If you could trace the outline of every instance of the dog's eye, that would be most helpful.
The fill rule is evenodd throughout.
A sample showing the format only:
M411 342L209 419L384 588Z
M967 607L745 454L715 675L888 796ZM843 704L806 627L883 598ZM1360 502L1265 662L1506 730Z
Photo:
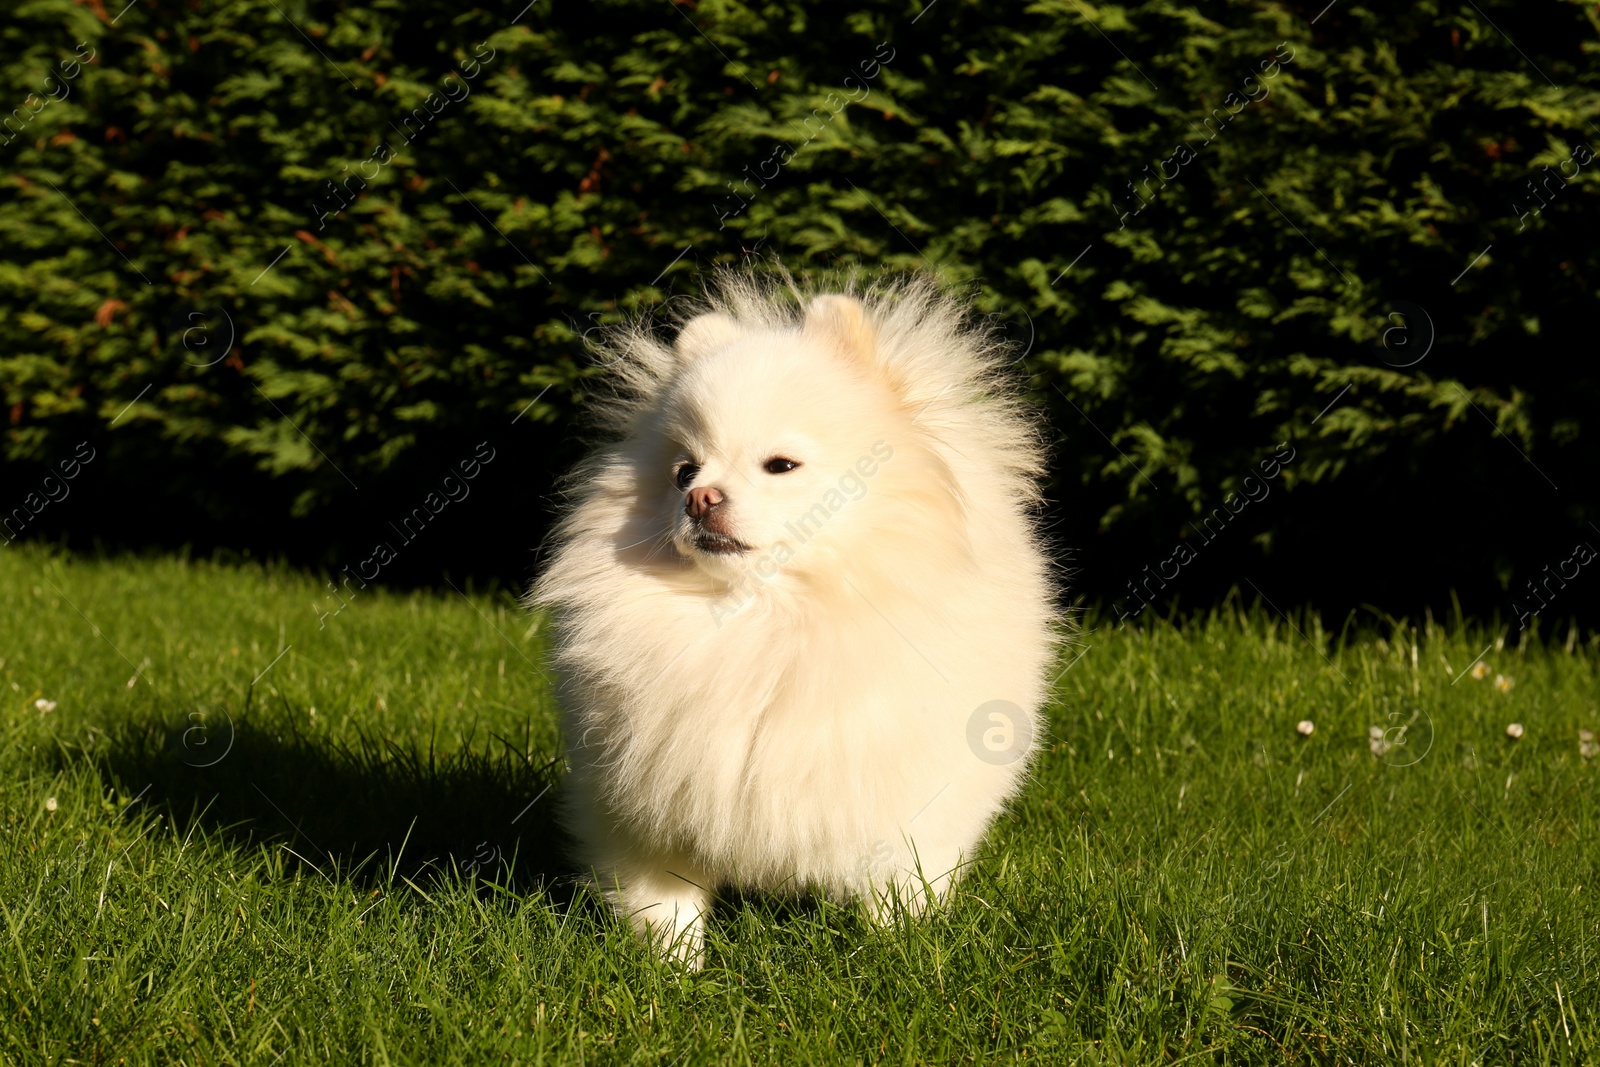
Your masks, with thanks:
M764 469L767 473L776 475L792 471L800 466L798 462L782 457L773 457L765 462Z
M674 473L674 480L676 487L680 490L687 490L700 471L700 466L693 463L686 462L677 466Z

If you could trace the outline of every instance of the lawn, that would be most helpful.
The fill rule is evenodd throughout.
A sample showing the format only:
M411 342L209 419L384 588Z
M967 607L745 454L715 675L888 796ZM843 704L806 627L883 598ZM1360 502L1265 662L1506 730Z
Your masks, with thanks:
M877 930L851 908L811 900L729 899L719 906L705 971L688 977L651 958L576 880L551 819L560 770L553 701L538 627L506 590L360 595L341 608L315 576L278 567L169 558L99 560L15 546L0 552L0 691L5 703L0 801L8 846L0 857L0 1061L24 1063L991 1063L1600 1063L1600 761L1580 730L1600 732L1600 637L1565 630L1534 643L1468 623L1409 625L1372 615L1334 624L1236 605L1205 618L1119 627L1090 619L1065 653L1032 783L1003 819L943 914Z

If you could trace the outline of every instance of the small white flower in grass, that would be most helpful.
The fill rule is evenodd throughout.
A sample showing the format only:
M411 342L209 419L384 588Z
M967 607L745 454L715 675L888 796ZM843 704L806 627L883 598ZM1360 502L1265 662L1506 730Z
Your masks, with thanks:
M1600 754L1600 743L1597 743L1594 732L1586 729L1579 729L1579 741L1580 755L1585 759L1591 759Z
M1312 735L1315 729L1314 723L1310 720L1302 720L1296 724L1296 731L1302 736L1308 737Z
M1476 680L1481 680L1487 676L1489 669L1485 663L1479 661L1473 665L1470 676Z
M43 698L35 700L35 706L41 713L48 713L54 711L58 705L56 701Z
M1391 747L1391 743L1387 738L1383 727L1375 725L1369 728L1369 748L1374 755L1381 756L1387 753Z
M1521 739L1525 732L1522 723L1514 722L1507 725L1506 732L1507 736L1515 740Z
M57 798L52 796L47 798L45 802L45 807L48 812L53 812L57 811L59 806Z
M1514 684L1512 679L1502 675L1497 674L1494 682L1495 688L1501 692L1509 692Z

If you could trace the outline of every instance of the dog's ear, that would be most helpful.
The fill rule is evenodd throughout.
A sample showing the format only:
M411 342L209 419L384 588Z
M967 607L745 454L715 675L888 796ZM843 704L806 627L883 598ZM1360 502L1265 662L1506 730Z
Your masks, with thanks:
M684 324L674 342L674 350L680 363L686 365L701 357L729 344L739 336L741 331L734 319L720 312L711 312L694 317Z
M861 301L853 297L838 295L823 295L813 299L807 307L803 331L836 346L847 357L864 361L871 360L876 350L876 329Z

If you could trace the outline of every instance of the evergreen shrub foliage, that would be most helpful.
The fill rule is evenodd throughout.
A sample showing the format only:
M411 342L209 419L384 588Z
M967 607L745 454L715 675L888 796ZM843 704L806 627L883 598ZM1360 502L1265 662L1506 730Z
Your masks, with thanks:
M489 435L529 435L524 495L546 493L596 373L584 332L692 293L709 265L750 260L800 273L930 269L971 291L1025 352L1018 365L1053 424L1067 542L1115 539L1164 556L1286 444L1295 454L1271 488L1296 493L1298 508L1262 505L1243 542L1324 535L1353 507L1438 517L1477 470L1506 511L1430 553L1480 566L1498 545L1503 582L1515 569L1505 547L1531 520L1563 531L1594 515L1581 484L1595 465L1593 348L1597 121L1596 9L1570 0L1376 5L1266 2L1091 4L1083 0L857 0L800 5L719 0L554 0L471 7L437 1L207 0L20 0L0 30L0 380L5 460L16 471L54 463L90 440L107 468L187 499L197 513L272 521L345 513L361 491L419 485Z

